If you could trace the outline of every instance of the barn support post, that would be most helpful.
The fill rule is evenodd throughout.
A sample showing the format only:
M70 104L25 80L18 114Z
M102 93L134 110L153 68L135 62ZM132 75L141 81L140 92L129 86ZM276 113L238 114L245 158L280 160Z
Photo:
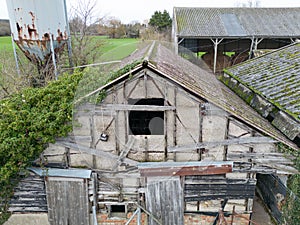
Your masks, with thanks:
M16 49L14 41L13 34L11 34L12 42L12 43L14 54L16 66L16 68L19 78L20 76L20 71L18 61L16 50Z
M260 38L254 38L254 36L251 40L251 45L250 47L249 60L252 56L254 51L256 51L259 43L263 40L263 38L259 39Z
M217 57L218 45L222 42L223 38L221 39L216 38L215 40L213 39L210 40L213 42L214 46L214 59L213 68L213 72L216 73L217 59Z
M50 44L52 56L53 64L54 68L55 80L59 79L58 78L58 76L56 62L54 49L53 42L53 34L50 33Z

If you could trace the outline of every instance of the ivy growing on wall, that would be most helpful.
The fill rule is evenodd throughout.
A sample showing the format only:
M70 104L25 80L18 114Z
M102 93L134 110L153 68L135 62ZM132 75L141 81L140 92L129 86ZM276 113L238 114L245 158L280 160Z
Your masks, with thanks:
M72 129L71 123L72 113L72 104L77 85L82 77L82 73L76 72L72 75L62 75L58 81L51 82L47 87L41 88L27 88L20 92L0 101L0 193L0 225L3 222L8 205L7 204L9 199L13 193L13 187L17 184L19 175L24 169L32 163L46 147L48 143L53 142L56 137L66 136Z
M18 93L13 95L8 98L0 100L0 225L8 218L9 214L6 213L8 208L8 203L13 194L13 188L18 182L20 174L37 159L49 143L53 143L57 137L63 137L72 131L72 115L73 105L76 99L82 94L79 89L84 89L85 93L89 92L100 86L105 84L130 71L139 63L136 61L114 72L109 72L108 74L101 76L88 70L83 72L76 71L71 75L64 75L60 76L59 80L51 82L46 87L40 88L27 88ZM105 90L95 96L100 102L105 96Z
M298 225L300 220L300 174L295 174L290 177L289 177L287 186L288 186L286 197L286 203L283 209L283 213L282 224L291 225ZM294 166L299 172L300 170L300 152L296 152L293 150L282 144L280 144L280 149L284 152L295 157L294 162Z

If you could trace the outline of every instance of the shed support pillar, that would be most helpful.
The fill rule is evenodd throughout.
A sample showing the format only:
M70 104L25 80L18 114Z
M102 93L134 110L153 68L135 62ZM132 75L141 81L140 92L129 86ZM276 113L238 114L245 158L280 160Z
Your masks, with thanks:
M254 51L256 51L259 43L264 40L262 39L264 38L258 39L260 38L252 38L251 47L250 46L249 60L252 56Z
M220 44L223 39L224 38L220 39L216 38L215 40L213 39L210 40L214 43L214 59L213 68L213 72L216 73L217 59L218 44Z

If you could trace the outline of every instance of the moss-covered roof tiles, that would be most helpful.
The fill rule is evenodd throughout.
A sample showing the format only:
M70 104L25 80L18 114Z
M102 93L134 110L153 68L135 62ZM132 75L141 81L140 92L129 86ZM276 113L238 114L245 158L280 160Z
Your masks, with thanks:
M286 47L254 59L245 62L230 68L226 70L228 74L246 86L257 94L261 96L280 109L296 119L300 123L300 44L293 44L293 45Z

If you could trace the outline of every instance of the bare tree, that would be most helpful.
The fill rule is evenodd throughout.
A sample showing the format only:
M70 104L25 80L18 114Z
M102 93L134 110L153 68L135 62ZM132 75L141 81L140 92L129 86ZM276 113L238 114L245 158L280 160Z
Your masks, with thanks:
M70 30L72 37L72 50L73 54L72 58L75 66L80 66L92 63L96 60L97 57L100 53L100 47L104 44L100 39L93 36L95 30L95 26L100 23L103 18L96 17L96 0L79 0L76 6L73 6L70 13L69 12L70 17L69 22L70 26Z
M120 38L126 36L126 28L124 24L122 24L120 20L114 17L111 17L107 19L105 23L106 31L110 38Z

